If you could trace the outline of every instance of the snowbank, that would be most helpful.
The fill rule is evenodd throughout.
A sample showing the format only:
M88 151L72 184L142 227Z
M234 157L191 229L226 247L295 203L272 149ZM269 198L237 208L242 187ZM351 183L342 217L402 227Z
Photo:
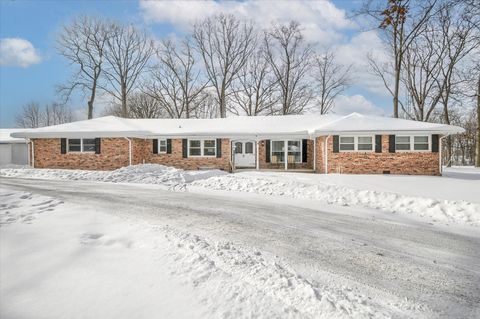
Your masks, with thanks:
M113 171L66 170L64 169L34 169L28 168L20 169L10 168L0 169L0 176L11 177L62 180L76 180L97 181L119 183L138 183L163 185L171 187L180 186L198 180L226 174L226 172L219 170L187 171L157 164L143 164L124 167Z
M215 190L247 192L266 195L315 200L325 203L346 206L358 206L382 210L393 213L423 217L433 222L454 223L480 226L480 204L459 200L443 200L414 196L410 196L392 192L386 192L342 186L331 184L337 176L329 176L329 183L322 182L313 175L310 177L296 173L296 178L289 176L285 173L281 174L255 173L242 173L233 175L218 176L203 180L195 181L192 185ZM419 186L411 184L412 189Z

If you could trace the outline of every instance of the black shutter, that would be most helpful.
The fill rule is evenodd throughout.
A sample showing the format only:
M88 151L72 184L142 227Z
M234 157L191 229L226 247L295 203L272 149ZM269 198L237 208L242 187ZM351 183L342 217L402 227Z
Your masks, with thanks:
M61 154L66 154L66 145L67 143L66 138L61 138Z
M216 142L216 156L217 158L221 158L222 156L221 148L222 146L222 139L217 139Z
M101 152L101 138L95 138L95 154L100 154Z
M439 151L439 135L437 134L433 134L432 137L432 152L438 153Z
M265 160L267 162L265 163L270 163L270 140L265 140L266 156Z
M187 158L188 156L188 140L186 139L182 139L182 154L183 158Z
M377 153L381 153L382 151L382 135L375 135L375 152Z
M158 154L158 139L154 139L152 140L153 150L153 154Z
M389 135L389 152L391 153L395 153L396 149L395 144L395 135Z
M333 153L339 153L339 137L338 135L334 135L333 138Z
M167 139L166 142L167 143L166 148L166 152L167 154L171 154L172 152L172 141L171 139Z
M307 139L303 139L302 142L302 163L307 163L308 153L308 141Z

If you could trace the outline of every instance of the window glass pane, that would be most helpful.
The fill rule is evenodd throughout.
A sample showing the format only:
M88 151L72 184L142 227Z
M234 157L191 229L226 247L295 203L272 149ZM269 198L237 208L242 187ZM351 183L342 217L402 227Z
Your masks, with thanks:
M428 143L428 136L415 136L414 139L414 143Z
M235 145L235 153L238 154L242 154L243 150L243 144L240 142L236 142Z
M358 143L361 144L372 144L372 137L358 137Z
M408 136L396 136L396 143L410 143L410 137Z
M414 144L414 150L428 150L428 144Z
M284 141L272 141L271 144L272 152L283 152L284 145Z
M252 142L248 142L246 143L245 144L245 153L248 154L253 154L253 144Z
M410 144L396 144L395 148L397 149L395 150L410 150Z
M80 146L80 139L68 139L68 151L71 152L79 152L81 151Z
M159 146L166 146L166 140L159 140Z
M199 140L190 140L189 143L190 143L190 147L201 147L201 141Z
M358 150L372 150L373 148L373 144L358 144Z
M351 144L340 144L340 150L345 151L353 151L354 149L354 145L353 143Z
M205 140L204 143L204 147L215 147L215 142L217 141L213 140Z
M352 143L353 145L354 141L354 137L340 137L340 143Z
M192 156L200 156L201 154L201 149L199 148L190 148L189 155Z
M216 154L216 148L204 148L204 156L215 156Z
M167 149L167 141L163 139L164 140L160 139L158 141L158 151L161 153L166 153Z
M301 148L300 147L300 141L288 141L288 151L291 152L300 152Z
M83 139L83 152L94 152L95 150L95 139Z

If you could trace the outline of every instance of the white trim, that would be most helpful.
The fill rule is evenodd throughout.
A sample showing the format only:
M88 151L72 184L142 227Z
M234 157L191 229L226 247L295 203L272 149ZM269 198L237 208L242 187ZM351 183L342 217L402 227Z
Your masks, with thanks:
M187 139L187 157L198 158L216 158L217 156L217 138L201 139L196 138L198 139L193 138L195 139ZM204 155L204 142L206 141L210 141L213 140L215 144L214 145L215 154L213 155ZM200 141L200 155L191 155L190 152L190 141ZM209 147L207 148L211 148L213 147ZM197 147L194 148L197 149Z
M257 141L255 141L256 147L256 170L259 170L260 166L259 165L259 142Z
M360 153L369 152L374 152L375 150L375 135L339 135L339 152L343 153L344 152L362 152ZM372 149L368 150L359 150L358 147L359 142L358 141L359 137L370 137L372 140ZM342 144L341 141L342 136L343 138L348 137L353 137L354 139L353 146L354 144L354 149L352 150L342 150L341 147ZM353 143L342 143L345 144L351 145ZM359 143L362 144L366 144L364 143Z
M419 134L415 135L395 135L395 152L401 153L408 152L431 152L431 139L432 141L431 135L424 135ZM428 149L426 150L415 150L414 147L415 144L414 139L416 137L427 137L428 141L427 140L428 145ZM410 150L398 150L396 146L397 142L396 141L397 137L408 137L410 138L409 142L410 146ZM399 143L402 144L407 144L405 143ZM424 144L422 143L416 143L419 144Z
M79 154L95 154L95 149L92 151L84 151L84 146L83 140L86 139L91 139L95 141L95 138L91 138L87 137L88 138L66 138L66 153ZM70 140L73 139L79 139L80 141L80 151L71 151L69 150ZM95 143L94 141L94 145L95 147Z
M129 166L133 165L132 164L132 143L131 139L130 139L126 137L123 137L128 141L129 145Z

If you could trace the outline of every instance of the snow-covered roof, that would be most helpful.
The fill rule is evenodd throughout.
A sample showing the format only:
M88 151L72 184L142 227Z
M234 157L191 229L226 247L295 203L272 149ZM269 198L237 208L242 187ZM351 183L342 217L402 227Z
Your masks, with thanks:
M244 116L210 119L127 119L110 116L35 129L31 129L13 133L13 137L35 138L112 137L139 137L143 138L164 136L169 137L188 137L197 136L266 138L271 137L286 137L293 136L305 138L322 135L348 133L392 133L423 132L445 134L452 134L464 132L464 128L448 125L429 123L375 116L361 115L356 112L346 116L334 115L297 115L275 116L260 116L252 117Z
M19 129L5 128L1 128L0 131L0 144L20 143L24 143L27 141L23 138L16 138L11 136L12 133L21 132L19 131L23 131L26 129Z

